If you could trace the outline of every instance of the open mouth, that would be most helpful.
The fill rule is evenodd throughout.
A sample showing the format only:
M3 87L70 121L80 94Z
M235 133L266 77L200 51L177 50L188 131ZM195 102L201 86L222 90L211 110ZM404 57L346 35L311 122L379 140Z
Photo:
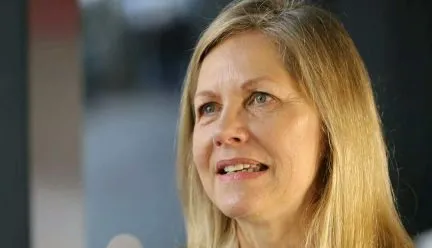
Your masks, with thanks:
M218 170L217 173L221 175L236 173L241 172L258 172L265 171L269 168L267 165L260 163L258 164L240 164L225 166L225 167Z

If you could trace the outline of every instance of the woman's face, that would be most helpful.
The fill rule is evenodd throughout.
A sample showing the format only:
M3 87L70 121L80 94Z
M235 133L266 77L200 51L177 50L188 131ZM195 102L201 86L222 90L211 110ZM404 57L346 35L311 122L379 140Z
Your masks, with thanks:
M196 93L194 97L195 124L193 132L193 158L203 186L208 196L217 207L226 215L233 218L278 218L287 214L297 214L310 192L318 167L318 158L320 147L320 121L317 113L297 89L296 84L285 69L274 44L260 32L248 32L230 38L212 50L203 62L199 75Z

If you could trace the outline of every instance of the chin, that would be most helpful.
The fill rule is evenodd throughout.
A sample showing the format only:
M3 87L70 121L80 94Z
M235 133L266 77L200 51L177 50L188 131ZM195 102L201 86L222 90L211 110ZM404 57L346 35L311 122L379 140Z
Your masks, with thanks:
M215 203L217 204L216 205L221 212L225 215L230 218L243 218L251 215L255 212L257 204L253 199L249 199L243 196L236 196L226 197L226 196Z

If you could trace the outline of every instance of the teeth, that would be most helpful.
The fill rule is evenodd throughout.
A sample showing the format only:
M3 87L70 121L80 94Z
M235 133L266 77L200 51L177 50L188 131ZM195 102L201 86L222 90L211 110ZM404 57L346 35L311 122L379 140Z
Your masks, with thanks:
M237 164L235 165L231 165L224 168L224 170L228 175L228 173L232 173L236 171L242 171L254 172L259 171L259 165L247 164Z
M224 168L224 171L228 173L231 172L236 171L237 170L235 165L233 166L228 166Z

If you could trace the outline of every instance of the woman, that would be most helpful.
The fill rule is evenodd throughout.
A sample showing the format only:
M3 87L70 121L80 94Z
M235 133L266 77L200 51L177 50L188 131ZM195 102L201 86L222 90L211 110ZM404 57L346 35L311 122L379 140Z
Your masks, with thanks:
M182 96L178 140L179 185L185 215L187 232L187 247L324 247L328 248L367 247L414 247L402 225L395 207L389 177L385 145L367 71L349 35L338 21L326 11L300 2L268 0L237 1L226 7L203 34L196 47L188 69Z

